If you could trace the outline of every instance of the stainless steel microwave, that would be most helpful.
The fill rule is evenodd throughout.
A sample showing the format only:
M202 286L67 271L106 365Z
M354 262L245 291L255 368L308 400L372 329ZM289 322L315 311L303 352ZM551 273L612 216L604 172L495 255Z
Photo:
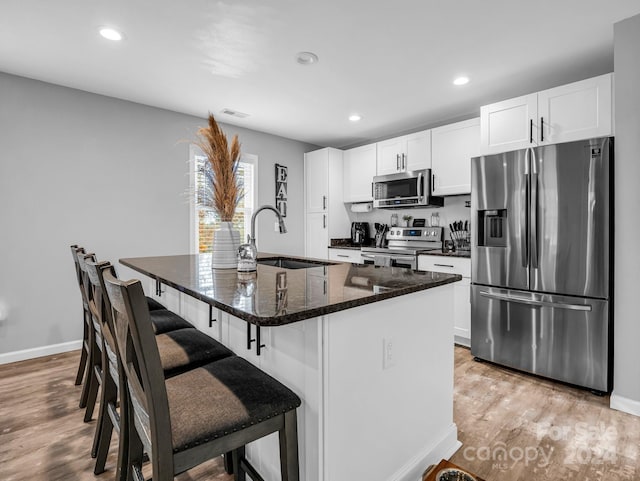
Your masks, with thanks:
M445 200L441 197L435 197L431 196L431 169L424 169L380 176L375 176L373 180L373 194L374 198L373 207L378 208L436 207L443 206Z

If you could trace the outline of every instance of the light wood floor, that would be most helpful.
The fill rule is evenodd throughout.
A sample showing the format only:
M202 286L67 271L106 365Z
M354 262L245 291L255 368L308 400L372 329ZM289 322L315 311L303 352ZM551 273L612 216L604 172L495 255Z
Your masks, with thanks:
M640 481L640 418L609 409L609 396L599 397L586 391L481 362L474 361L468 349L455 347L454 419L458 427L458 437L463 444L450 461L490 481L545 481L568 480L591 481Z
M454 417L463 446L450 460L489 481L543 481L571 479L585 481L640 481L640 418L608 409L608 397L600 398L587 392L483 363L474 362L467 348L455 347L455 394ZM0 481L108 480L113 479L116 447L113 443L105 474L93 476L93 461L89 455L95 422L82 423L83 412L77 405L81 388L73 385L79 352L65 354L0 366ZM179 481L232 480L224 472L220 460L214 460L178 477Z

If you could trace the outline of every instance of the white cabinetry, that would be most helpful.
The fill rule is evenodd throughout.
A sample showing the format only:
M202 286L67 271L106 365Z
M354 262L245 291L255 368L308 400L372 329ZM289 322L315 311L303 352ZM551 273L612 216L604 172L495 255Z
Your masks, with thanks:
M431 131L427 130L383 141L377 143L377 175L386 175L401 172L425 169L431 168Z
M376 174L376 144L370 144L344 151L344 164L343 168L344 176L344 185L343 198L344 202L367 202L373 200L372 185L373 178Z
M470 120L447 125L432 129L431 133L432 155L432 176L433 194L440 196L466 194L471 193L470 172L470 158L479 155L480 149L480 118L475 118Z
M462 275L462 280L453 284L454 288L454 306L453 310L454 322L454 341L460 344L470 346L471 317L470 294L471 260L466 258L425 255L420 255L418 258L418 270L450 273Z
M481 107L481 154L499 153L539 145L559 143L613 134L612 111L612 73L573 83L536 93L503 101Z
M362 264L364 263L361 254L360 250L351 249L329 248L329 259L334 261L343 262L355 263Z
M612 73L544 91L538 93L538 115L541 126L540 139L541 143L557 143L610 135L613 135L612 108Z
M326 148L305 154L305 255L308 257L324 259L328 259L328 246L331 238L345 238L349 236L349 220L343 200L343 151L331 148Z

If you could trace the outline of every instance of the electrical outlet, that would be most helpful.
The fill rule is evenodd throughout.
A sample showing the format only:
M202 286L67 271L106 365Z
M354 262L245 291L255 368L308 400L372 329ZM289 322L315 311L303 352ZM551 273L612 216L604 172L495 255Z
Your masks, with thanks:
M383 338L383 370L386 370L394 366L395 366L396 361L394 349L394 342L392 338Z

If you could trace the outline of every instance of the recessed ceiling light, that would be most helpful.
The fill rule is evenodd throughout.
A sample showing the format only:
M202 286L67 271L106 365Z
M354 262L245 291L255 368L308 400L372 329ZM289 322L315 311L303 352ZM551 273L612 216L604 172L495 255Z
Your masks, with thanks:
M454 79L453 84L459 86L467 84L469 82L469 78L465 76L461 76Z
M296 54L296 62L302 65L311 65L317 63L319 59L317 55L311 52L300 52Z
M348 119L352 122L356 122L361 120L362 117L361 116L357 114L352 114L354 115L350 115Z
M105 38L109 40L115 41L119 41L123 39L123 34L117 30L114 29L109 27L102 27L99 31L100 35Z

